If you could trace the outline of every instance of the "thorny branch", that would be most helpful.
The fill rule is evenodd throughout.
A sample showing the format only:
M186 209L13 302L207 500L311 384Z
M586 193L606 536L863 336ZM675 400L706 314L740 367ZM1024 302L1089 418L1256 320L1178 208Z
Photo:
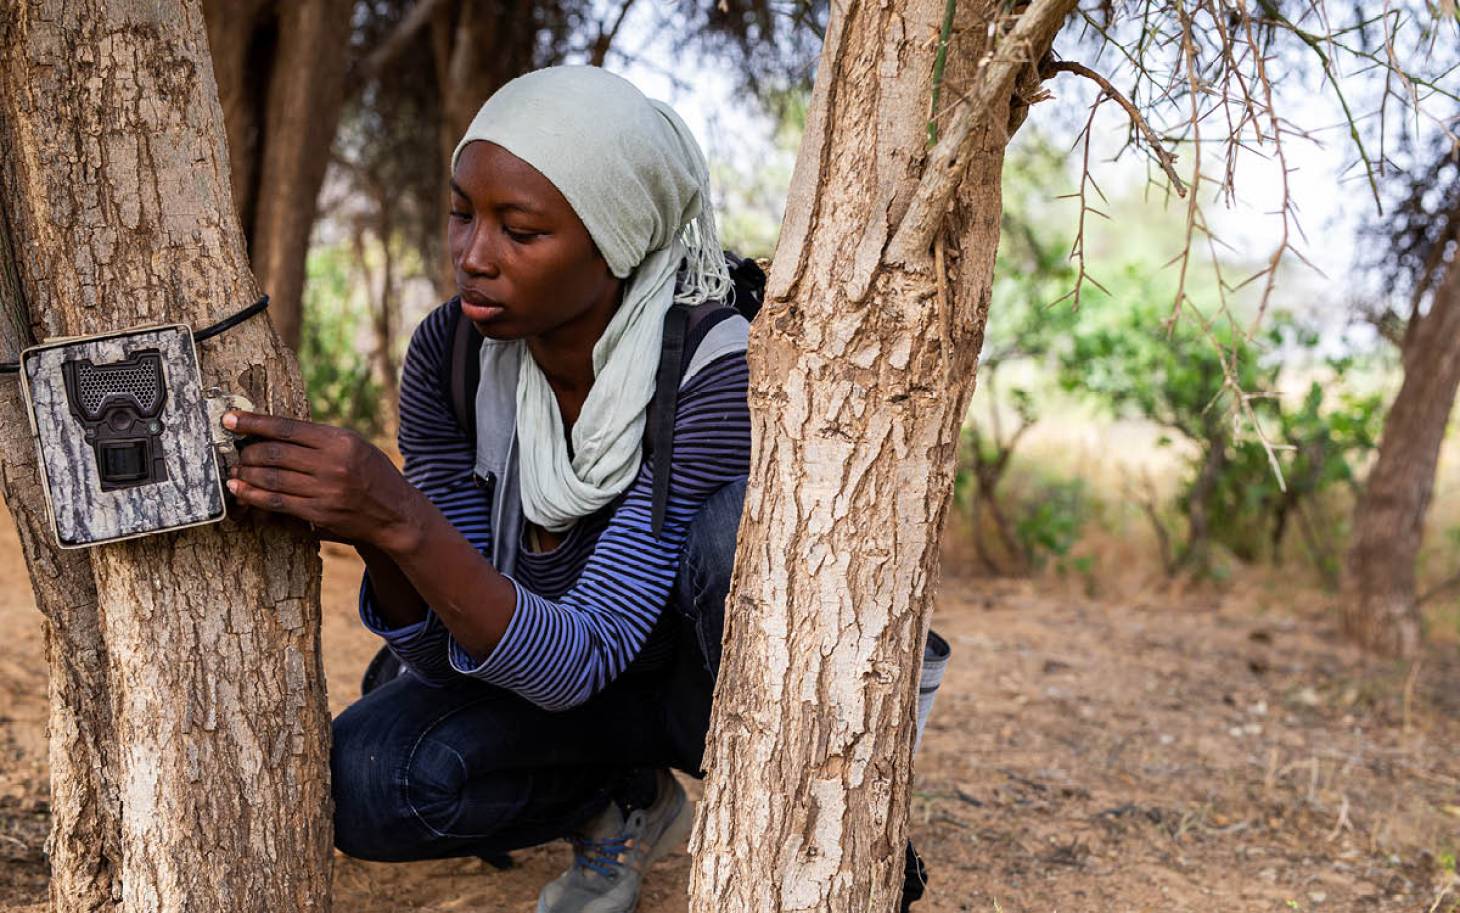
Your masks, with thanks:
M1041 67L1041 75L1047 78L1057 73L1066 72L1077 74L1093 81L1102 88L1104 94L1118 103L1126 112L1134 125L1145 138L1162 169L1180 196L1185 196L1186 188L1173 166L1176 156L1167 151L1134 104L1117 90L1108 79L1083 64L1073 61L1052 61Z
M1179 317L1186 294L1185 290L1194 233L1198 222L1199 206L1198 192L1201 179L1201 154L1200 123L1202 119L1199 106L1201 88L1196 68L1197 53L1194 42L1191 18L1180 0L1174 0L1176 13L1181 25L1181 38L1186 74L1191 90L1190 98L1191 116L1189 123L1191 130L1193 153L1193 163L1191 191L1188 201L1185 242L1180 255L1180 273L1171 316L1167 322L1172 329Z
M985 59L980 61L980 71L973 90L960 101L947 131L930 152L912 202L897 228L887 251L888 262L910 263L926 258L941 226L951 198L961 179L978 132L975 128L984 122L996 102L1008 97L1014 81L1023 68L1038 63L1032 48L1043 47L1076 5L1076 0L1033 0L1020 15L1012 28Z
M1281 485L1276 449L1258 422L1251 402L1274 394L1242 390L1234 351L1221 345L1192 298L1193 249L1203 235L1216 285L1213 306L1205 309L1247 337L1254 335L1269 307L1283 260L1289 255L1318 272L1296 245L1305 239L1289 181L1295 169L1285 149L1288 139L1317 140L1278 113L1273 82L1278 73L1291 82L1302 59L1317 59L1316 75L1342 115L1347 138L1378 201L1377 178L1393 168L1385 144L1394 105L1413 115L1414 133L1425 120L1460 148L1454 125L1430 109L1460 100L1450 75L1460 70L1460 59L1435 36L1459 32L1452 17L1437 16L1395 0L1386 0L1380 13L1355 8L1342 23L1330 16L1325 0L1305 0L1280 6L1275 0L1137 0L1128 4L1105 3L1076 13L1086 27L1074 43L1083 51L1094 49L1092 64L1046 63L1040 73L1077 72L1100 86L1080 138L1085 144L1077 199L1081 210L1070 256L1077 266L1074 288L1059 300L1073 296L1077 307L1083 282L1090 280L1085 255L1086 212L1105 213L1089 205L1088 188L1101 192L1089 174L1095 108L1111 97L1126 111L1131 133L1117 155L1132 145L1146 145L1164 175L1166 188L1186 197L1185 230L1181 248L1166 265L1178 267L1168 328L1189 308L1218 352L1236 420L1261 442ZM1218 238L1205 217L1203 182L1230 204L1236 200L1237 166L1244 151L1275 161L1281 196L1272 210L1281 218L1280 236L1260 269L1235 284L1223 277ZM1230 296L1259 278L1264 280L1253 317L1245 331L1238 330ZM1172 164L1183 143L1190 149L1189 187L1176 176ZM1214 138L1224 149L1222 174L1204 159ZM1121 95L1113 87L1128 78L1129 90ZM1101 53L1115 52L1108 64L1099 67ZM1352 72L1344 72L1344 61L1355 62ZM1215 115L1221 128L1206 124Z
M1278 113L1272 76L1305 55L1318 58L1322 80L1343 112L1347 133L1379 206L1378 178L1390 164L1385 145L1390 100L1397 100L1414 115L1415 133L1426 117L1460 149L1460 139L1445 119L1425 109L1436 100L1460 102L1460 95L1444 86L1460 64L1436 39L1442 30L1460 31L1452 14L1437 16L1431 25L1423 21L1424 13L1394 9L1399 0L1387 0L1378 16L1355 12L1348 24L1334 25L1324 0L1307 0L1280 8L1276 0L1139 0L1124 6L1104 2L1092 13L1067 0L1031 0L981 63L971 88L943 106L935 93L928 134L938 141L929 154L915 195L887 249L887 263L909 263L934 253L949 199L962 175L976 131L997 102L1007 98L1017 78L1033 65L1042 79L1064 71L1083 76L1100 87L1078 142L1084 143L1079 191L1079 226L1069 257L1079 265L1072 295L1077 308L1084 281L1102 287L1086 270L1085 245L1086 213L1110 217L1090 204L1088 188L1105 200L1089 169L1096 108L1108 97L1123 107L1131 126L1126 145L1147 145L1165 177L1167 187L1187 201L1182 248L1166 265L1179 265L1168 329L1189 309L1220 356L1226 390L1233 396L1235 422L1246 425L1262 444L1281 487L1284 481L1276 451L1285 448L1269 440L1251 403L1273 393L1242 390L1235 351L1223 346L1188 291L1197 235L1204 236L1216 282L1216 313L1240 335L1252 337L1267 311L1283 260L1288 254L1318 272L1294 242L1305 239L1289 180L1293 170L1284 146L1287 139L1317 140ZM1201 184L1212 184L1229 205L1236 200L1237 165L1242 151L1276 160L1282 196L1276 211L1282 220L1279 240L1261 268L1233 286L1223 275L1218 246L1227 247L1210 228L1203 208ZM1117 91L1115 77L1074 61L1034 60L1034 53L1072 12L1085 23L1084 46L1117 51L1118 67L1133 78L1130 92ZM1208 173L1203 164L1203 123L1214 115L1222 119L1223 173ZM1260 278L1265 279L1250 327L1240 331L1228 297ZM1364 96L1375 72L1383 78L1377 111L1362 113L1355 101ZM1176 173L1174 148L1190 146L1191 172L1186 182ZM1358 72L1343 75L1339 63L1346 57L1358 62ZM1158 114L1176 115L1169 130L1157 127ZM1368 152L1377 136L1378 159ZM948 125L939 139L938 124Z
M1350 136L1364 165L1376 206L1382 210L1382 206L1374 166L1366 150L1350 104L1344 92L1333 62L1328 53L1324 51L1322 44L1336 41L1333 37L1316 35L1300 28L1284 17L1273 0L1257 0L1258 5L1272 21L1290 30L1316 54L1322 64L1322 70L1332 87L1349 123Z
M1087 280L1109 296L1110 291L1088 273L1085 252L1085 218L1087 212L1092 212L1108 220L1108 214L1089 205L1086 190L1087 185L1094 188L1104 204L1109 205L1092 175L1089 164L1094 119L1099 105L1103 100L1103 96L1092 105L1089 117L1076 142L1083 144L1081 176L1079 188L1073 196L1080 201L1076 233L1071 247L1070 258L1077 262L1077 274L1073 288L1050 305L1056 305L1068 298L1073 297L1072 307L1077 311L1080 305L1083 285Z

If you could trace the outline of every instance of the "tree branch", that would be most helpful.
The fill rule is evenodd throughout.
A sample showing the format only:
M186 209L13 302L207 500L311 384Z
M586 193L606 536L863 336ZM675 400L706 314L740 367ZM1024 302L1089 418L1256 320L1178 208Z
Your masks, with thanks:
M444 4L445 0L419 0L409 10L389 36L365 58L359 74L362 78L373 78L380 75L389 64L400 55L423 27L428 24L438 8Z
M1160 166L1174 186L1178 195L1185 197L1186 186L1173 167L1176 156L1167 151L1135 106L1123 95L1101 74L1080 63L1072 61L1054 61L1041 68L1041 76L1046 77L1061 72L1068 72L1083 76L1097 83L1105 93L1121 106L1150 145Z
M1019 72L1025 67L1036 64L1052 37L1068 14L1076 7L1076 0L1033 0L993 53L979 63L982 71L975 89L962 99L947 132L930 153L912 203L902 219L889 247L888 261L906 263L927 255L949 202L962 177L979 126L985 122L995 103L1008 96Z
M600 27L599 33L594 42L590 62L594 66L603 66L607 55L629 12L636 0L624 0L612 26L606 30Z
M1323 50L1322 43L1333 41L1332 37L1312 34L1301 28L1282 15L1275 0L1257 0L1257 5L1272 22L1289 30L1311 49L1320 60L1323 74L1332 87L1348 122L1350 136L1363 163L1377 209L1382 213L1383 205L1378 189L1374 165L1363 143L1357 124L1357 119L1350 106L1328 54Z
M1435 585L1417 598L1416 605L1424 605L1443 593L1460 586L1460 572Z

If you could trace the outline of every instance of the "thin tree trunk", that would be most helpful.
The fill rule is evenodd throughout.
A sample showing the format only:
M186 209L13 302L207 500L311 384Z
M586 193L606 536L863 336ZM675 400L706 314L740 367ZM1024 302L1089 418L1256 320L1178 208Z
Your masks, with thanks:
M271 294L270 316L289 347L298 349L308 244L344 94L352 0L290 0L286 2L207 0L204 5L228 131L233 193L247 239L253 269L260 285Z
M1350 588L1344 603L1344 628L1349 636L1364 646L1385 655L1410 658L1418 653L1424 635L1416 588L1416 565L1441 447L1460 383L1460 257L1455 257L1435 290L1430 310L1411 334L1403 354L1404 379L1387 416L1378 455L1355 509L1354 538L1348 557Z
M1073 1L1034 2L1019 15L1018 40L999 38L1002 54L988 59L991 25L1010 26L998 2L960 3L943 98L961 100L939 120L958 152L946 175L956 189L950 203L939 202L947 156L925 155L934 46L945 2L834 4L764 311L753 324L751 352L752 466L727 614L726 642L706 758L708 777L692 846L691 910L884 912L893 909L901 882L917 682L935 585L939 544L951 499L959 429L970 395L987 312L1000 217L1000 178L1015 77L1042 58ZM946 284L937 276L929 231L946 245ZM965 145L952 123L973 124Z
M31 442L15 440L16 391L11 387L0 461L7 501L21 529L30 575L52 624L52 722L55 790L74 794L56 812L55 894L77 887L86 897L57 896L57 909L106 909L109 895L121 911L323 911L327 909L330 854L327 715L319 650L319 565L313 542L302 527L257 517L95 548L83 556L51 561L51 532L41 521ZM119 0L30 0L0 12L0 205L10 234L24 333L32 337L93 333L164 321L204 323L253 300L256 291L229 192L223 122L198 0L138 4ZM267 411L300 415L306 407L296 364L265 321L254 320L200 346L203 380L242 392ZM74 739L85 736L91 754L75 753ZM86 598L88 563L96 599Z
M399 413L399 367L396 363L394 328L398 320L397 285L393 246L394 240L388 236L382 245L383 264L382 269L383 281L378 310L375 316L375 331L376 341L374 358L382 389L384 434L389 439L394 440L396 432L394 424Z
M382 436L393 441L396 431L395 426L399 412L399 369L395 357L395 327L398 321L398 283L395 256L396 235L393 203L380 188L375 187L374 201L376 217L374 226L381 243L382 266L379 298L375 298L373 277L367 276L367 298L371 308L374 343L372 354L373 368L381 385L382 401L379 409L382 420ZM356 232L357 257L363 264L366 253L363 234Z
M320 191L343 101L352 0L292 0L281 4L278 27L279 45L267 98L256 215L249 234L251 263L260 286L272 296L271 316L287 346L298 350L308 248Z
M260 35L259 25L274 0L204 0L203 7L216 80L227 133L232 194L246 236L254 221L261 139L263 98L267 85L265 75L271 67L276 42L273 28Z
M458 0L439 9L432 22L434 51L443 115L436 133L443 171L449 173L451 155L483 103L501 86L534 67L537 35L532 0L503 0L495 4ZM445 298L455 295L455 279L448 252L444 251L436 272L438 297ZM438 204L443 217L449 208L449 194L444 185Z
M1227 439L1219 418L1209 412L1203 415L1203 436L1209 448L1206 457L1187 497L1188 536L1183 550L1178 559L1178 569L1193 570L1203 573L1208 570L1211 559L1210 500L1213 496L1218 478L1227 461Z

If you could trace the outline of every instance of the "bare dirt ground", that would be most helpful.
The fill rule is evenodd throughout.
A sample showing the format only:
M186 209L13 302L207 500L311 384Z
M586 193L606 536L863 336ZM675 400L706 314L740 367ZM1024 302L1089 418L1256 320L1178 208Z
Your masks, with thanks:
M943 584L935 622L956 651L918 760L911 830L930 867L931 885L919 911L1112 911L1460 911L1454 868L1460 833L1460 658L1452 636L1413 668L1368 661L1339 640L1320 599L1252 586L1242 592L1093 599L1044 585L952 579ZM0 907L39 913L45 897L46 770L44 641L10 519L0 513ZM532 910L537 889L568 861L566 849L554 846L518 853L512 871L496 872L473 860L384 866L338 858L335 874L336 909L349 912ZM358 694L358 674L375 646L354 619L358 563L330 547L325 555L325 645L331 704L337 712ZM684 911L688 861L680 852L657 865L646 884L643 913Z

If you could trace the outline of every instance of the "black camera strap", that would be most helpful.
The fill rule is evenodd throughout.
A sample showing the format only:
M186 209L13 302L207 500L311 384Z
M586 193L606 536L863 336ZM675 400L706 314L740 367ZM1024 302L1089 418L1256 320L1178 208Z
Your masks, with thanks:
M265 293L255 302L231 315L220 320L193 334L194 342L200 342L216 336L265 311L271 299ZM15 362L0 362L0 374L14 374L19 372L19 364Z

